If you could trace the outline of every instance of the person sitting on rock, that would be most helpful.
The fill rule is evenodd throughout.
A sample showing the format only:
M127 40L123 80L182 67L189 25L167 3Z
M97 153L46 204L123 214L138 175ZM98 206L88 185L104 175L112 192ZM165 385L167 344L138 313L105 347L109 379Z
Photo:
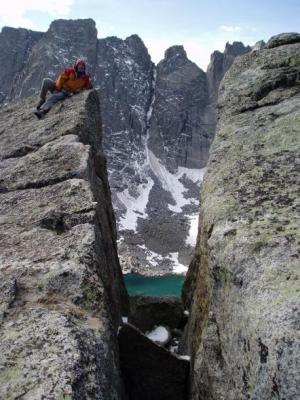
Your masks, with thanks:
M79 59L72 68L65 69L63 73L59 75L59 76L56 82L49 78L45 78L43 81L40 93L40 100L36 106L37 110L33 113L40 119L43 118L45 114L49 111L54 104L67 98L74 94L78 93L84 90L91 89L92 87L89 74L86 73L86 65L85 60ZM48 91L53 94L46 100L46 98Z

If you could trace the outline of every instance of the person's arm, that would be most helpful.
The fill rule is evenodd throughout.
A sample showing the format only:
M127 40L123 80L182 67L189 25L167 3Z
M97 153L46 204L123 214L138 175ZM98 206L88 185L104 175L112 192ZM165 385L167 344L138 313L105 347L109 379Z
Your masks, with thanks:
M65 82L69 79L69 75L66 74L66 72L63 72L63 73L59 75L58 79L57 79L55 84L56 90L61 91L62 88Z
M83 90L88 90L93 88L91 81L90 75L87 75L87 77Z

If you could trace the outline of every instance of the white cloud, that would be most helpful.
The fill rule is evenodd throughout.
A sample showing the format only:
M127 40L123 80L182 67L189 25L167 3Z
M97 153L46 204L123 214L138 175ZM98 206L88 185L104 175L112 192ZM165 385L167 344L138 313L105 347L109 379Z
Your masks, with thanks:
M241 31L241 27L239 26L232 26L222 25L218 28L222 31L227 32L237 32Z
M6 25L14 27L24 27L33 29L37 26L27 17L26 18L26 13L33 11L37 11L46 13L54 18L67 17L70 13L72 4L74 3L74 0L9 0L0 2L0 16L1 25Z

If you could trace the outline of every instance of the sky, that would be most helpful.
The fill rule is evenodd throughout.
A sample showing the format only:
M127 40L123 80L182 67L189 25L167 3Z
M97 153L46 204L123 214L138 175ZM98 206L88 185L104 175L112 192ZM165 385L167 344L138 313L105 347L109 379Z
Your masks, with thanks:
M226 42L241 41L246 45L252 45L261 39L266 41L273 35L284 32L300 32L300 0L254 0L248 1L226 0L205 1L197 0L50 0L2 0L0 6L0 30L4 26L19 27L46 32L52 20L61 18L68 19L91 18L95 20L99 38L114 36L124 39L133 34L138 34L144 42L151 56L152 60L156 63L163 59L165 50L172 45L183 45L189 58L205 71L210 59L210 55L215 49L223 52Z

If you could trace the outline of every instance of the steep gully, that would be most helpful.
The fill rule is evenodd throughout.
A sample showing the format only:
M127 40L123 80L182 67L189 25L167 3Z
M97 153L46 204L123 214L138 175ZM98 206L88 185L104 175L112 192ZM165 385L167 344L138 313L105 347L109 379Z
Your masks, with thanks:
M130 301L128 318L123 318L124 324L119 328L118 339L120 350L120 365L127 394L130 400L146 400L161 399L184 400L188 399L189 391L189 357L183 357L177 354L180 337L187 319L184 312L180 298L164 297L153 297L133 296ZM150 170L155 175L155 170L151 162L151 152L148 146L150 124L155 98L156 70L154 70L151 92L152 97L147 115L146 128L146 136L144 140L145 162L142 167L146 172L147 177ZM154 182L151 182L148 188L149 192Z
M299 68L300 34L284 34L270 39L265 50L250 53L237 60L226 76L220 91L219 106L220 126L212 147L204 188L202 193L201 222L195 257L190 267L183 294L184 304L191 310L182 346L192 356L190 398L215 400L278 399L294 400L299 394L299 234L297 202L299 183L296 155L299 145L300 93ZM137 380L133 379L132 399L143 398L142 391L147 389ZM126 329L121 333L120 348L123 340L136 337ZM140 342L137 338L132 351L138 351ZM180 399L185 399L187 395L181 391ZM137 324L143 322L136 316ZM138 377L143 381L142 373Z
M130 400L146 400L161 399L186 400L189 396L189 384L190 374L189 357L181 354L184 350L179 344L187 319L188 313L183 308L182 302L173 298L154 298L132 297L130 303L130 311L128 317L123 319L123 325L119 328L118 337L120 349L120 365L127 393ZM148 145L150 134L151 119L153 115L153 109L156 99L157 69L153 70L153 78L151 86L151 97L146 115L146 134L142 139L142 147L144 154L144 163L139 166L140 176L144 176L147 183L146 191L150 192L156 178L162 182L166 176L163 167ZM206 105L203 115L202 125L209 128L211 132L215 129L215 109L216 93ZM127 214L119 221L131 219L133 228L137 219L137 215L132 214L132 210L127 210ZM231 63L228 64L222 72L223 75ZM176 320L170 320L171 315ZM178 200L175 193L174 198Z
M187 400L189 396L190 366L190 357L181 353L185 349L180 344L188 316L188 311L184 310L181 299L172 297L151 297L135 296L130 299L129 316L123 319L124 324L119 329L118 338L120 349L120 364L126 390L130 400L164 400L168 399L177 400ZM145 154L145 161L141 169L145 171L145 176L158 176L156 158L148 146L150 126L155 100L155 89L157 73L156 67L154 70L151 91L151 101L147 112L146 129L146 134L143 145ZM211 103L206 106L207 116L202 119L209 122L203 124L211 131L215 131L215 107L216 95L215 93ZM146 189L150 191L154 181Z

